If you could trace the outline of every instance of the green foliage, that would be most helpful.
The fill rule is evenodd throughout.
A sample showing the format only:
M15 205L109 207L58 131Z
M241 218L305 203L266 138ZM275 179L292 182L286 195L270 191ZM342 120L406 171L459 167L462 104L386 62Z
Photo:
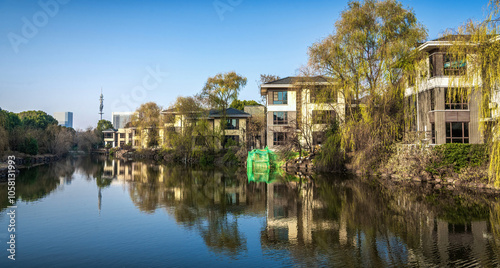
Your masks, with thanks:
M120 150L121 149L117 147L113 147L115 148L111 148L109 151L109 154L112 156L114 156L116 152Z
M207 99L208 102L212 107L217 108L223 111L228 108L229 102L237 99L239 91L246 85L247 79L237 74L233 71L234 72L223 73L225 74L220 73L213 77L208 78L206 84L201 93L201 96Z
M100 121L99 119L96 129L98 132L102 132L104 130L108 129L112 129L113 127L112 123L110 121L103 119L101 119Z
M102 176L100 176L96 178L96 184L98 187L99 188L106 188L110 186L112 182L112 179L102 178Z
M487 164L489 159L488 148L486 144L466 144L451 143L449 144L437 145L435 149L441 157L441 162L435 162L435 168L446 166L452 167L454 171L458 173L464 168L469 166L474 167L485 165Z
M223 161L226 165L230 165L234 164L235 165L239 163L238 157L236 155L235 151L233 149L229 149L225 155L223 157Z
M221 122L222 122L226 122L227 114L227 109L230 102L237 99L239 91L246 85L247 79L244 77L237 74L236 72L232 71L224 74L220 73L213 77L208 78L206 83L200 95L210 106L217 109L222 112ZM225 131L226 127L225 123L221 124L222 137L225 137Z
M226 147L237 146L239 145L235 140L231 139L227 139L225 142L224 146Z
M142 141L142 135L146 135L147 141L147 147L154 147L159 145L159 133L158 129L163 126L163 121L161 116L161 112L162 108L153 102L149 102L143 104L137 109L132 117L131 122L133 126L137 127L137 132L141 137Z
M500 107L494 108L490 107L490 103L499 101L494 99L497 92L500 79L500 43L497 37L500 30L500 25L498 22L498 16L500 13L500 1L496 0L491 0L485 10L486 18L479 20L468 20L456 29L450 30L444 33L443 37L453 40L450 46L446 46L447 53L457 59L466 61L466 72L454 77L450 78L448 87L453 87L468 93L474 88L474 94L479 95L474 99L479 100L479 116L475 118L480 122L479 128L483 133L486 141L490 146L490 155L489 180L495 180L496 186L500 186L500 120L482 120L485 118L494 118L500 114Z
M335 122L328 131L326 135L326 139L314 160L315 164L319 170L337 171L341 171L344 169L345 159L345 154L342 148L342 134L339 128L338 122Z
M257 102L253 100L240 100L237 99L233 100L230 106L230 108L232 108L237 109L242 111L244 110L244 106L260 105L262 105Z
M19 117L23 126L28 127L34 128L45 129L50 125L57 125L58 121L53 117L42 111L25 111L18 114Z
M413 11L404 8L401 3L394 0L377 1L373 0L349 2L348 8L341 13L341 17L335 24L334 34L312 45L309 50L309 64L316 70L335 81L335 89L345 98L346 110L345 123L342 128L341 144L344 149L355 151L353 163L360 168L372 168L381 163L388 154L390 146L401 137L404 124L403 109L404 105L404 93L403 88L404 70L411 69L412 61L400 61L415 53L415 44L425 40L427 34L424 26L418 22ZM330 138L329 144L323 155L322 161L329 162L334 160L339 141L335 136Z
M8 131L12 131L13 128L19 126L21 126L21 121L18 115L12 112L9 112L4 110L0 110L0 127L2 127L6 130Z
M455 195L448 191L440 191L442 192L426 196L425 200L438 210L438 217L451 223L456 224L460 224L487 219L490 212L488 204L479 201L466 195Z
M37 140L31 137L27 137L29 138L25 138L24 143L19 147L19 151L27 154L34 155L38 154L38 144Z
M209 166L213 166L213 165L215 161L215 156L213 152L209 150L197 149L192 151L192 157L193 159L198 161L200 165L205 167Z

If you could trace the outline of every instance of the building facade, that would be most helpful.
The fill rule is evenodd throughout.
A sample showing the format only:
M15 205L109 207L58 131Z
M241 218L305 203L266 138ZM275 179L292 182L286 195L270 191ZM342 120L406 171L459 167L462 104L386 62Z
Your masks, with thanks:
M192 112L188 113L181 113L170 109L162 111L162 115L171 118L164 120L167 122L164 128L159 131L160 141L166 141L169 131L174 132L181 133L191 127L195 126L199 126L201 121L204 121L206 126L205 133L207 138L217 147L227 144L242 144L246 146L248 133L247 128L248 122L252 115L243 111L232 108L228 108L226 111L225 125L226 123L224 140L216 141L221 135L221 129L222 121L224 116L221 112L216 110L204 111L196 113ZM193 137L194 146L203 144L202 137L195 134Z
M73 113L71 112L55 112L54 114L54 118L58 121L58 125L63 126L70 128L74 127L73 126Z
M210 139L219 149L223 144L238 145L242 145L246 146L248 140L247 136L249 135L247 128L248 122L252 115L240 110L229 108L226 112L226 124L224 140L218 140L221 136L221 131L220 127L222 123L223 117L222 113L214 110L206 111L199 113L180 113L171 109L162 111L160 115L164 117L166 123L161 127L157 129L158 137L158 145L164 147L169 147L169 133L181 133L190 127L199 126L203 121L205 128L205 139ZM122 128L107 129L103 131L105 145L108 147L122 147L126 145L130 145L134 148L148 148L148 135L151 129L142 129L140 134L138 129L134 127L126 126ZM193 139L193 146L201 146L200 139L203 137L199 135L198 131L192 131Z
M261 95L266 97L266 122L267 144L270 149L276 149L287 144L292 139L298 139L301 144L304 148L311 149L323 143L327 127L334 121L339 120L343 120L345 113L345 101L335 88L334 84L326 78L321 76L314 77L288 77L270 82L261 85Z
M466 75L468 69L467 63L472 55L467 55L466 59L459 59L445 51L452 43L444 39L429 41L419 46L418 50L426 52L429 57L422 58L420 76L412 85L407 87L405 94L409 112L413 117L410 126L410 131L422 134L422 141L431 144L458 143L483 143L483 138L479 130L480 118L479 114L481 99L481 93L479 89L467 85L458 87L459 83L460 76Z

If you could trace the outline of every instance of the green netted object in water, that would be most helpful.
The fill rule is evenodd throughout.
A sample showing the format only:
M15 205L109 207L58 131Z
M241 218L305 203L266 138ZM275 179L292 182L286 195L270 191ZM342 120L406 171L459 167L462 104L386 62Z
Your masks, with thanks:
M276 174L280 171L277 160L277 155L267 147L264 149L254 149L248 153L247 162L247 173L249 181L270 183L272 181Z

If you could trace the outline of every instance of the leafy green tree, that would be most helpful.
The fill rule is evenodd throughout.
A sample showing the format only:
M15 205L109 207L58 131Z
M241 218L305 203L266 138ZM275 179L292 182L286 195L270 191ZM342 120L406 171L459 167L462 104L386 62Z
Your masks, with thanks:
M32 155L34 155L38 154L38 144L37 140L31 137L27 137L29 138L25 138L24 143L20 146L19 150L20 152Z
M206 109L203 108L202 100L197 96L192 97L178 97L173 105L170 106L169 111L175 112L165 115L170 118L163 119L166 121L175 122L174 113L177 114L177 120L181 120L181 131L169 130L166 131L166 144L175 150L178 158L187 163L193 155L193 146L196 145L202 146L203 148L214 149L215 137L214 132L207 120L202 119L207 113Z
M131 122L133 126L137 127L137 131L138 135L140 135L142 140L142 135L147 134L147 147L151 147L158 146L159 142L159 134L158 132L160 127L163 127L163 121L161 117L161 112L162 108L153 102L147 102L149 103L142 104L136 111L132 117Z
M101 131L108 129L113 128L112 122L109 121L104 119L101 119L100 121L99 119L96 130L99 132L103 132Z
M112 129L113 127L112 123L109 121L104 119L100 119L102 120L99 120L97 126L94 131L96 136L99 137L101 146L104 144L104 138L103 131L107 129Z
M5 111L7 110L0 110L0 126L4 128L5 130L10 131L15 127L21 125L21 121L16 113Z
M244 110L244 106L257 105L262 105L257 102L253 100L239 100L235 99L237 100L233 100L230 106L230 108L232 108L237 109L242 111Z
M25 111L18 114L18 115L21 121L22 125L33 128L45 129L50 125L57 125L58 121L53 117L42 111Z
M246 85L247 79L244 77L237 74L236 72L232 71L224 74L220 73L213 77L209 77L201 93L201 97L206 99L210 107L217 109L222 113L221 124L222 136L224 140L225 134L226 123L227 113L227 109L232 101L237 99L239 91Z
M388 147L401 136L404 124L403 109L404 89L402 83L404 71L412 66L412 61L404 60L415 56L415 44L424 41L427 35L425 27L418 22L413 11L403 8L401 4L394 0L377 1L373 0L360 1L349 1L348 8L341 13L341 17L335 24L335 30L333 34L311 46L309 50L309 65L318 72L326 76L331 77L337 87L338 92L343 95L347 105L346 122L342 128L343 132L342 144L359 153L356 162L371 166L382 159L383 155L388 152ZM362 97L366 100L366 105L358 106Z

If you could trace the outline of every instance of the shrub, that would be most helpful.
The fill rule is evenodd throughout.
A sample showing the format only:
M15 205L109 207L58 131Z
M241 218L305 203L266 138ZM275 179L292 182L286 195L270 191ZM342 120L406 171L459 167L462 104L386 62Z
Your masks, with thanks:
M326 136L326 140L323 144L315 159L314 158L314 163L319 170L328 171L343 171L345 162L345 157L344 152L341 145L342 140L340 131L339 126L337 122L335 122L327 133Z
M109 154L112 156L114 156L116 152L120 150L120 148L114 147L115 148L111 148L109 151Z
M223 160L226 165L237 164L239 163L238 156L237 158L236 154L233 149L229 149L225 155L223 156Z
M462 169L469 166L474 167L485 165L489 159L488 148L486 144L450 144L446 144L440 145L435 148L441 157L441 163L436 163L440 166L451 166L455 172L459 173Z

